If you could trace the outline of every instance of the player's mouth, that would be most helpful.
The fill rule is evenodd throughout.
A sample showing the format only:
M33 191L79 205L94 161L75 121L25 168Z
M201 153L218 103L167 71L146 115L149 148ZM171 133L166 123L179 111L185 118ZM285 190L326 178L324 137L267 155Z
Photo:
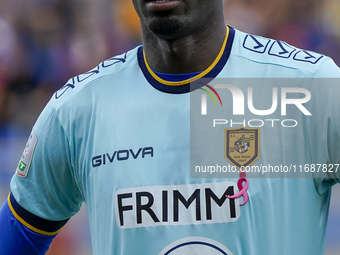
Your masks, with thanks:
M147 6L149 10L154 11L168 11L174 8L178 5L179 5L181 1L179 0L147 0Z

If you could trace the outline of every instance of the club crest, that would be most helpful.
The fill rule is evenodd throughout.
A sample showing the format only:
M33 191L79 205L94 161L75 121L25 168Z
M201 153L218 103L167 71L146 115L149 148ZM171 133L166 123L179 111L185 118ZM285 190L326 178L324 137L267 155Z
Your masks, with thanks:
M260 128L246 128L242 126L237 128L229 128L225 129L225 157L230 163L238 168L250 166L259 158L260 154Z

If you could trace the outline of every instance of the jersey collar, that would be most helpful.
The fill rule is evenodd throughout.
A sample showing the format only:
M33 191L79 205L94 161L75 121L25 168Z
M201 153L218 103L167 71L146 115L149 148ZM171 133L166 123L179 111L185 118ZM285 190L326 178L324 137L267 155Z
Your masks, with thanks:
M227 61L230 55L231 48L234 38L235 31L232 27L227 26L226 36L220 51L218 55L212 64L205 70L199 74L189 79L178 81L172 81L163 79L160 77L151 69L146 60L143 48L143 46L139 47L137 55L138 55L138 62L141 69L145 77L152 86L157 89L163 92L177 94L186 93L196 89L204 85L204 84L194 86L190 86L194 81L197 85L197 80L204 79L205 83L207 83L216 77L220 72L223 68Z

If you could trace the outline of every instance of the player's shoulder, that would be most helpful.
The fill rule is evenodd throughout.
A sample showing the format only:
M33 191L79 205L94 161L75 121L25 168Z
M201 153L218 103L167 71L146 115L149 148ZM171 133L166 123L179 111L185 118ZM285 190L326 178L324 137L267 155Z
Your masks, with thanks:
M264 37L245 33L236 29L232 52L234 56L245 59L254 63L276 66L279 68L296 69L302 72L307 73L311 76L315 76L319 72L323 72L323 76L332 76L331 71L336 72L335 76L339 77L339 68L334 63L332 59L324 55L295 47L283 41L280 41ZM332 71L328 69L331 67Z
M115 79L115 78L119 79L120 74L129 70L137 65L138 65L137 56L137 52L140 46L131 50L120 55L115 56L108 59L100 63L93 69L82 74L76 76L68 80L68 82L53 94L52 99L54 106L57 108L75 97L76 98L85 90L89 90L100 83L104 81L109 82Z

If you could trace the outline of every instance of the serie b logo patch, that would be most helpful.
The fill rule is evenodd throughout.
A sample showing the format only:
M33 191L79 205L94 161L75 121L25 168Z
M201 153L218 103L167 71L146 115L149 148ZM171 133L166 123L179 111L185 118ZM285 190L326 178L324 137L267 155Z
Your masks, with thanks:
M33 129L32 131L26 145L23 153L20 160L18 165L16 171L17 174L22 177L26 177L27 176L30 165L35 147L37 142L37 139L35 135Z
M237 128L229 128L225 129L225 158L233 165L240 169L242 167L246 167L251 165L259 158L260 154L260 128L246 128L242 126Z

